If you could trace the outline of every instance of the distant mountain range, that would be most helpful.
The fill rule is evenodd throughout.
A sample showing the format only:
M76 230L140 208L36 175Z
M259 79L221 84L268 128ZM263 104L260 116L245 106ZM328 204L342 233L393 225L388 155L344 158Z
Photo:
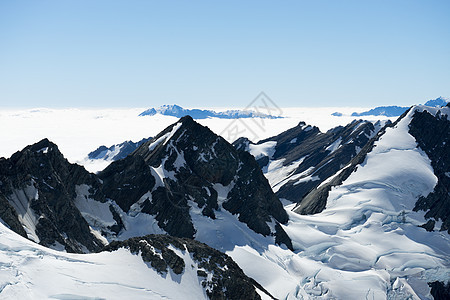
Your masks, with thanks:
M405 112L409 107L393 106L381 106L369 110L364 112L359 113L355 112L350 115L353 116L367 116L372 115L379 116L394 117L399 116Z
M396 117L401 115L410 108L409 107L395 106L381 106L359 113L355 112L350 115L356 117L361 116L377 116ZM443 97L439 97L428 101L423 105L433 107L441 107L445 106L449 103L450 99ZM336 116L342 116L343 114L339 112L336 112L331 115Z
M447 105L450 101L450 99L442 97L435 98L437 99L427 101L424 105L426 106L435 107L443 107Z
M217 118L226 119L251 118L267 118L272 119L281 118L283 117L270 115L250 110L229 110L222 112L217 112L212 110L190 109L186 109L180 106L176 105L164 105L157 108L151 108L138 115L141 116L152 116L158 114L180 118L188 115L195 119Z

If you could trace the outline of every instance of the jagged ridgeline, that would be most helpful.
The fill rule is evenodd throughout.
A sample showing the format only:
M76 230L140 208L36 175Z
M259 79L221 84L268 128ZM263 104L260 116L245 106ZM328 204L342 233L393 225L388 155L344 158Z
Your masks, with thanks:
M43 245L72 252L87 252L98 251L109 241L154 233L167 233L176 237L196 238L199 224L216 224L223 215L232 217L237 222L238 232L243 229L268 237L273 236L273 241L291 248L291 242L280 224L287 224L288 217L281 203L270 187L254 158L246 152L237 150L230 144L207 128L200 125L188 117L184 117L151 140L141 145L135 152L123 159L113 163L98 175L89 173L81 166L69 163L59 151L56 145L45 139L16 153L9 159L0 159L0 199L2 206L0 218L13 230ZM222 227L218 225L213 230L220 235Z
M335 127L324 133L316 127L300 122L297 126L283 132L276 136L254 143L245 138L238 139L232 144L238 149L245 150L254 155L269 181L273 190L280 198L284 198L294 202L301 202L304 197L328 178L346 166L381 128L385 122L372 122L360 120L355 120L347 125Z

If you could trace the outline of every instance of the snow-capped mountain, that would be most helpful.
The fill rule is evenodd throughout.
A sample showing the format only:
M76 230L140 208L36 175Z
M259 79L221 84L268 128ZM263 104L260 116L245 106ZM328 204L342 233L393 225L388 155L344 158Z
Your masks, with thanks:
M114 161L125 158L127 156L137 149L141 145L151 139L151 138L144 138L137 142L127 141L107 147L103 145L88 154L88 159L95 160L99 160Z
M272 188L280 198L284 198L294 202L300 202L306 194L349 163L351 159L357 155L361 149L381 128L385 122L378 121L374 124L368 121L356 120L344 127L340 126L323 133L316 127L307 125L303 122L279 135L260 141L256 145L244 138L238 139L234 144L237 149L242 149L251 153L257 160L270 183Z
M113 163L99 174L106 197L114 200L125 213L134 215L142 214L154 217L156 227L174 236L196 238L203 242L201 236L220 232L218 245L225 246L243 231L251 230L264 236L273 236L277 242L290 246L290 242L279 223L285 224L289 219L281 203L272 191L254 158L246 152L235 150L233 146L207 128L197 123L187 115L149 141L140 146L135 152L126 158ZM211 229L207 231L205 221ZM234 224L232 228L228 228L229 224Z
M217 112L212 110L190 109L186 109L180 106L176 105L164 105L157 108L151 108L138 115L141 116L152 116L156 114L160 114L168 116L173 116L179 118L190 115L194 119L218 118L223 119L251 118L270 118L268 119L282 118L279 116L275 116L262 113L257 111L249 110L229 110L222 112Z

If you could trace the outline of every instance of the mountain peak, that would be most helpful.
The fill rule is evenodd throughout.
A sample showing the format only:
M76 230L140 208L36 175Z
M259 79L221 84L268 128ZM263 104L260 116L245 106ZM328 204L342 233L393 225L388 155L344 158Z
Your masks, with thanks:
M182 107L176 104L171 104L173 105L167 104L166 105L162 105L161 107L169 109L183 109Z
M189 124L193 122L197 123L198 125L198 123L194 121L194 119L189 115L185 115L187 116L183 116L178 122L178 123Z
M30 146L30 149L34 149L38 148L40 149L44 147L48 147L59 151L58 148L58 146L52 142L47 138L45 138Z
M278 223L286 224L288 217L279 199L275 196L255 159L245 151L238 151L224 139L195 121L189 116L184 116L182 119L168 127L154 138L143 144L133 153L124 160L115 162L99 174L104 183L107 198L115 200L126 213L132 208L153 216L158 222L158 226L171 235L190 238L203 235L198 232L205 229L196 222L206 222L205 218L212 220L228 218L239 220L239 226L244 226L264 236L275 236L290 248L290 242L283 238L283 229L279 226L271 226ZM136 205L143 196L148 197L148 201Z
M32 158L38 159L39 157L43 157L43 155L47 157L51 156L52 157L57 157L61 158L65 160L57 145L52 142L46 138L45 138L34 144L30 145L26 147L21 151L14 153L11 157L11 161L18 162L23 161L27 161Z

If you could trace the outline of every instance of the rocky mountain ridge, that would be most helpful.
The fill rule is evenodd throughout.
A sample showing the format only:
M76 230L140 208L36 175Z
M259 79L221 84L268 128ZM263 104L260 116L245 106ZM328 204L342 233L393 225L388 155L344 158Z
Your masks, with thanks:
M301 122L296 126L276 136L260 141L255 144L244 138L239 139L232 144L238 149L244 149L254 155L277 195L293 202L300 202L306 194L317 187L328 178L333 175L349 163L378 131L384 126L385 122L378 121L374 124L368 121L356 120L344 127L340 126L323 133L316 127Z

